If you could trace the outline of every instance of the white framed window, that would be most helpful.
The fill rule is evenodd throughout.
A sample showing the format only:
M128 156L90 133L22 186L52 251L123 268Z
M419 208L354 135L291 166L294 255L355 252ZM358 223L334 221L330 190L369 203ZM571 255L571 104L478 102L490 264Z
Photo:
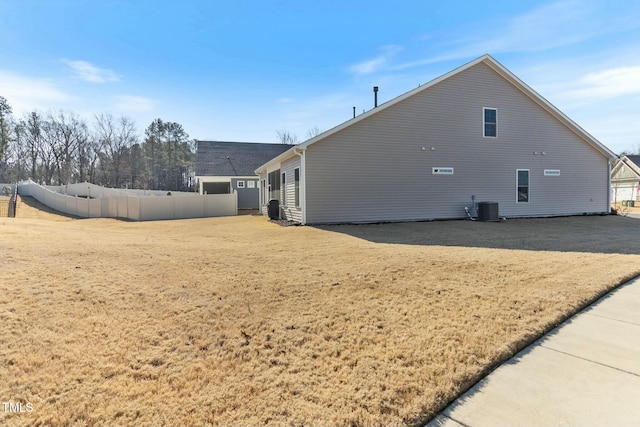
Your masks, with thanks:
M245 181L237 181L237 188L245 188Z
M295 167L294 172L294 196L295 206L298 207L300 206L300 190L299 186L300 180L300 169Z
M528 203L530 200L530 179L529 181L530 170L526 169L516 169L516 203Z
M561 171L560 170L550 169L545 169L544 172L544 176L559 176L561 175Z
M495 108L483 107L483 137L488 138L497 138L497 109Z
M256 182L252 180L248 180L250 181L247 181L247 188L255 188L256 186Z
M282 200L282 205L285 206L287 205L287 199L286 180L286 172L282 172L281 177Z

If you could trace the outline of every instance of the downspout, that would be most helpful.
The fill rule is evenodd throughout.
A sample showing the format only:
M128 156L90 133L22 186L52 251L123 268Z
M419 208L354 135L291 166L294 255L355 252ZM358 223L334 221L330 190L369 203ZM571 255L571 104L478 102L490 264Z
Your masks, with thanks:
M306 149L294 148L294 154L300 156L300 189L301 187L300 201L302 212L302 219L301 224L306 225L307 220L306 197L306 161L305 155Z
M612 184L611 177L612 167L612 163L616 161L614 160L616 159L610 158L608 162L608 179L607 196L608 194L607 201L608 199L607 212L609 214L611 214L612 191Z

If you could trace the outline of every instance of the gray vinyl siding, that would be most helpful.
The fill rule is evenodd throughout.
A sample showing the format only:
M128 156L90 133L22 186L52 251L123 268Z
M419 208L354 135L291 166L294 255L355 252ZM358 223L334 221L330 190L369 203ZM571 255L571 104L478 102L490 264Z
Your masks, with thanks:
M255 179L241 178L237 179L235 178L231 178L231 188L237 191L238 195L238 209L257 209L259 206L259 193L258 182L257 177ZM238 181L244 181L244 188L238 187ZM250 188L248 187L250 181L254 182L255 188Z
M454 218L464 218L464 207L471 205L471 196L475 194L477 201L498 201L500 215L509 217L544 216L608 212L608 159L482 62L433 86L319 141L308 146L306 154L306 191L307 223L395 221ZM516 169L530 169L529 203L516 203ZM483 138L483 107L497 108L497 138ZM453 167L454 175L432 175L432 167ZM561 176L544 176L544 169L560 169Z
M302 222L302 212L300 206L295 206L295 191L294 170L301 167L301 163L299 155L286 160L281 163L280 172L286 174L286 184L281 189L282 193L286 192L286 205L282 205L281 214L286 219L298 222Z

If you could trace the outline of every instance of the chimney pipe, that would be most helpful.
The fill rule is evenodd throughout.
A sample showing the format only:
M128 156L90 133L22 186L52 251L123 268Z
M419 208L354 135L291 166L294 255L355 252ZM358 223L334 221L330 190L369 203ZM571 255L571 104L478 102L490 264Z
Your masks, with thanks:
M356 116L356 108L354 105L353 110L353 118L357 117Z
M374 108L378 106L378 97L377 99L378 86L374 86L373 88L374 96Z

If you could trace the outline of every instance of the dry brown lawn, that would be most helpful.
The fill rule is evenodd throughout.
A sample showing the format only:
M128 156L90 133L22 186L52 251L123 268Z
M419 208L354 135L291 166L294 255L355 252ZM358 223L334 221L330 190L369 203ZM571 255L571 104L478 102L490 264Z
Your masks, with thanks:
M468 221L324 227L282 227L256 216L139 223L105 219L76 220L40 211L19 202L17 219L0 218L0 402L31 404L31 412L18 413L0 410L0 425L89 425L156 426L257 425L378 426L420 425L489 370L573 312L640 271L640 220L617 217L582 217L481 223Z

